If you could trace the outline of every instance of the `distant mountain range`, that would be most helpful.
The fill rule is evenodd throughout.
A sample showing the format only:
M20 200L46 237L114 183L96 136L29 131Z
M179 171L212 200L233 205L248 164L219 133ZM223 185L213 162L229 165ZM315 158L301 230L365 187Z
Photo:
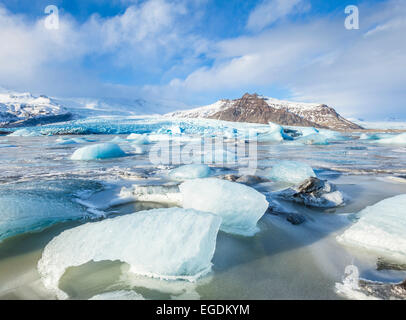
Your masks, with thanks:
M362 127L340 116L334 109L323 104L305 103L294 102L279 100L272 98L260 96L256 94L250 94L246 93L242 98L233 100L220 100L211 105L200 107L193 109L173 112L165 115L169 117L188 118L206 118L220 120L239 122L260 123L265 123L273 122L281 125L298 126L310 126L320 128L327 128L337 130L362 129Z
M35 97L29 93L14 93L2 91L0 94L0 127L6 128L9 127L14 127L36 125L69 120L72 118L73 114L65 108L46 96Z
M72 98L68 99L50 98L44 95L34 96L30 93L22 93L0 90L0 128L28 126L32 126L93 116L126 116L160 114L170 107L163 102L154 102L141 99L117 98L103 98L99 99L85 98ZM238 122L262 123L266 124L271 122L283 125L296 126L309 126L321 128L328 128L336 130L362 129L362 127L340 116L334 109L323 104L303 103L284 101L247 93L242 98L233 100L221 100L211 105L188 110L172 112L165 115L166 117L189 118L205 118Z

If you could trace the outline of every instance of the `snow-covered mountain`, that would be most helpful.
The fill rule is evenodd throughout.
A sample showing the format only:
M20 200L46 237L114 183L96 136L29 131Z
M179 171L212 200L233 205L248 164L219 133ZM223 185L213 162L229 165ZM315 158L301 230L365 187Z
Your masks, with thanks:
M54 100L42 95L36 97L29 93L18 93L2 90L0 93L0 127L12 127L28 125L34 125L69 120L73 115L65 108L56 102Z
M173 110L175 106L183 106L173 101L157 100L149 100L126 97L78 98L47 97L43 95L37 96L30 93L19 93L7 90L0 87L0 128L27 126L31 126L80 118L107 116L125 116L152 115L161 114Z
M362 129L359 125L355 124L339 115L334 109L323 104L293 102L280 100L247 93L242 98L233 100L220 100L213 104L193 109L173 112L165 115L169 117L190 118L206 118L239 122L263 123L274 122L282 125L303 126L311 126L338 130L357 129Z

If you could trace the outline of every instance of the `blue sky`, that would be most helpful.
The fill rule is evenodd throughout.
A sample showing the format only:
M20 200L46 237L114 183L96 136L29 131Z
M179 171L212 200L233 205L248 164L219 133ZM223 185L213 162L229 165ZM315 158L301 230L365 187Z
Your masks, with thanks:
M406 118L406 47L404 43L406 0L371 1L341 0L250 0L243 1L223 0L32 0L3 0L0 4L0 40L3 44L0 49L0 87L58 96L97 97L125 97L161 100L178 107L208 104L220 98L236 98L248 91L283 99L325 103L331 105L346 116L379 119L390 117ZM346 5L356 5L359 9L360 30L347 30L343 24L347 16L344 12ZM45 7L51 4L59 8L59 28L53 31L44 27Z

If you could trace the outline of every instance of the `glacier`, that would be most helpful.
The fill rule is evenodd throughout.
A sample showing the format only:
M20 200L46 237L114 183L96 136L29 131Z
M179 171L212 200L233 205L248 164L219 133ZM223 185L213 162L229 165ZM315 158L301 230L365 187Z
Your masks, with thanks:
M204 164L191 164L187 165L184 165L174 169L169 172L169 177L174 180L183 180L190 179L203 178L207 177L211 174L211 170L210 167Z
M266 211L269 205L265 196L254 189L245 185L215 178L205 178L185 181L179 187L183 200L183 208L192 209L213 213L222 217L222 221L221 230L227 232L246 236L250 236L258 232L257 223Z
M276 164L269 170L265 173L265 177L272 180L286 182L294 184L298 184L310 177L316 177L316 175L312 168L308 164L295 161L284 160Z
M92 223L88 223L65 231L51 240L45 248L37 267L45 287L54 292L59 299L65 299L69 296L58 288L59 280L69 267L82 265L90 261L118 260L129 264L131 272L141 275L166 279L181 279L193 281L211 270L211 262L215 248L217 235L221 222L221 217L211 214L189 209L170 208L168 209L153 209Z
M126 156L126 154L117 144L111 143L101 143L83 147L76 150L71 156L71 160L93 160L113 158Z
M405 262L406 260L406 194L396 196L386 199L364 209L357 214L358 221L344 231L344 233L338 236L337 240L341 243L352 246L361 247L377 254Z

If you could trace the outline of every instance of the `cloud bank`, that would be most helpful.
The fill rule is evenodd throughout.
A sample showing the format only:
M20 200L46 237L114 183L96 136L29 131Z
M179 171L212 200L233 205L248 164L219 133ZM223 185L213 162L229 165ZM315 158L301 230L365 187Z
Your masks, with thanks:
M348 116L384 117L389 115L406 118L405 102L406 98L406 45L403 37L406 32L406 0L360 4L359 8L360 16L360 30L348 30L344 28L345 10L320 15L308 0L267 0L259 2L247 15L240 35L233 38L210 38L204 31L206 9L212 2L200 0L188 1L148 0L144 1L127 1L128 7L121 13L107 18L95 14L80 23L73 14L61 13L59 30L49 30L44 27L44 18L30 19L25 15L13 13L0 6L0 56L0 85L20 90L40 91L46 94L80 96L119 95L169 98L188 104L211 103L217 97L235 97L253 88L265 95L274 88L282 88L286 94L280 98L327 103Z

